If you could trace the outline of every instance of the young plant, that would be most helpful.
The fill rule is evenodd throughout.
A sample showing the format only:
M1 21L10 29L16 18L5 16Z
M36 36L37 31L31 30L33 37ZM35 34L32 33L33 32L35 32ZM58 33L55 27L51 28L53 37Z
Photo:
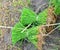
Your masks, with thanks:
M36 46L37 43L37 37L35 36L40 33L38 33L38 29L40 25L46 24L46 20L48 15L48 13L46 8L43 12L39 13L38 15L34 13L31 9L28 8L23 8L22 13L21 13L20 19L18 23L16 23L16 25L13 27L13 29L12 29L12 43L15 44L17 41L27 38L28 41L29 41L32 43ZM60 10L60 0L53 0L51 3L53 3L54 6L54 11L56 13L56 15L59 15L60 14L60 11L59 10ZM25 31L23 31L26 28L26 26L28 26L30 24L32 25L25 30ZM22 31L23 31L23 32Z
M27 38L27 40L34 44L36 47L37 43L37 39L38 29L39 25L45 24L46 22L47 13L46 10L38 14L38 15L34 13L31 9L27 8L24 8L22 11L22 12L19 22L17 23L16 24L13 28L12 31L12 43L15 44L16 44L17 41ZM26 27L27 24L28 26L31 22L31 26L28 28L23 32L22 32ZM34 24L38 23L37 26ZM38 16L38 20L37 18ZM44 15L44 16L43 17L43 15ZM40 19L40 17L41 17L41 18ZM44 20L43 21L43 19L44 19Z

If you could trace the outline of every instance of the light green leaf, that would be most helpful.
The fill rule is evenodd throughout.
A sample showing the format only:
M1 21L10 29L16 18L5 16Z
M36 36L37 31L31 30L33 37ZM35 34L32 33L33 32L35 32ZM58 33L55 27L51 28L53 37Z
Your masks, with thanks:
M20 21L23 25L27 25L36 21L36 14L31 10L27 8L24 8L22 11L21 18L20 16Z

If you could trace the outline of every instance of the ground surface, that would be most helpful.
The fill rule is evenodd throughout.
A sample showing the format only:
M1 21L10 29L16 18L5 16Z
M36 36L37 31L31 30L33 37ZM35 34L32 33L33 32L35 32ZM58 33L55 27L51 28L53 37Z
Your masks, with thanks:
M13 1L14 0L0 0L0 26L12 26L12 28L15 24L15 23L19 21L20 14L21 13L17 10L23 8L21 6L17 6L15 7L12 5ZM56 29L58 30L55 30L48 38L47 36L45 40L46 44L43 46L43 50L60 50L60 46L59 48L60 44L60 30ZM8 46L12 44L11 39L11 29L0 28L0 34L4 35L4 36L1 41L1 37L0 40L0 50L19 50L16 48L18 47ZM31 6L32 10L36 11L38 9L37 13L39 13L39 12L44 10L48 5L47 6L48 2L48 0L41 0L43 1L37 0L31 0L31 4L32 8ZM26 46L26 42L25 44L24 42L22 48L23 46L23 50L37 50L37 49L33 44L29 43L28 42ZM60 18L58 16L57 22L60 22ZM15 45L17 46L20 48L19 44L18 46L19 43L19 42ZM44 4L46 3L47 3L47 4L43 6L40 8L39 7ZM1 5L2 5L2 6L1 7ZM7 49L7 48L8 48L9 49Z

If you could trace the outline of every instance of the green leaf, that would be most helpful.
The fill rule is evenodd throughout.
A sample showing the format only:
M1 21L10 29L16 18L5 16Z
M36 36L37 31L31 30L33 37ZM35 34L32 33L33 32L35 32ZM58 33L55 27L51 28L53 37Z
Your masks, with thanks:
M32 10L28 8L24 8L22 11L22 12L19 22L17 23L16 24L13 28L12 31L12 43L14 44L18 41L22 39L25 39L26 38L32 43L36 46L37 42L37 37L36 36L38 33L38 29L39 25L47 24L46 23L46 22L48 14L47 9L46 9L38 14L38 15L32 11ZM57 14L55 15L60 15L60 0L51 0L51 4L52 2L54 6L54 12ZM26 25L30 25L28 24L32 24L31 27L27 28L23 33L21 32L25 27ZM36 25L38 26L35 26Z
M33 35L37 35L38 33L38 27L40 26L34 26L36 27L32 27L28 29L27 28L28 37Z
M27 8L24 8L22 11L21 18L20 16L20 21L23 25L27 25L36 21L36 14L31 10Z
M36 46L37 46L37 42L38 42L36 35L32 35L34 36L29 36L28 39L30 42Z
M21 32L25 27L19 22L17 23L16 24L13 28L12 31L12 43L14 44L18 41L26 37L26 33L25 32L21 33Z
M47 9L43 11L39 13L39 14L36 19L38 20L36 21L40 24L38 25L42 25L46 24L47 16L48 16L47 11Z
M37 41L37 36L36 36L38 33L38 26L36 27L34 27L27 29L28 35L28 37L27 37L29 41L35 45L36 47Z
M60 15L60 0L51 0L52 5L54 5L54 11L56 15Z
M29 41L31 41L34 45L37 43L36 39L37 41L36 36L38 33L38 26L39 28L38 24L41 25L46 23L47 11L48 10L46 10L42 12L38 14L40 15L37 16L33 11L27 8L24 8L22 12L21 19L18 23L15 23L17 24L13 27L12 32L12 43L14 44L18 41L22 39L25 39L27 37ZM29 24L31 23L35 23L33 24L32 25L30 28L26 29L27 30L22 33L20 32L26 27L24 26ZM34 24L36 24L38 22L37 26L34 26ZM38 16L38 19L37 18ZM36 21L37 21L37 22L36 23ZM33 38L32 39L32 37L33 37Z

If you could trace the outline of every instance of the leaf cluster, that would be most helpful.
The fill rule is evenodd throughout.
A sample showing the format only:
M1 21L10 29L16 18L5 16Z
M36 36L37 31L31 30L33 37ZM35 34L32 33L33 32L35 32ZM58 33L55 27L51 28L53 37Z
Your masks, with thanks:
M50 2L52 5L50 6L54 6L54 11L56 15L60 15L60 0L50 0Z
M30 9L28 8L23 8L20 18L19 22L17 23L16 24L13 28L12 31L12 43L14 44L18 41L24 39L28 38L27 39L27 40L34 44L36 47L37 42L37 38L38 30L39 25L46 24L47 12L47 10L45 10L37 15L37 14ZM23 32L22 32L27 26L28 25L30 24L32 25L28 28Z

